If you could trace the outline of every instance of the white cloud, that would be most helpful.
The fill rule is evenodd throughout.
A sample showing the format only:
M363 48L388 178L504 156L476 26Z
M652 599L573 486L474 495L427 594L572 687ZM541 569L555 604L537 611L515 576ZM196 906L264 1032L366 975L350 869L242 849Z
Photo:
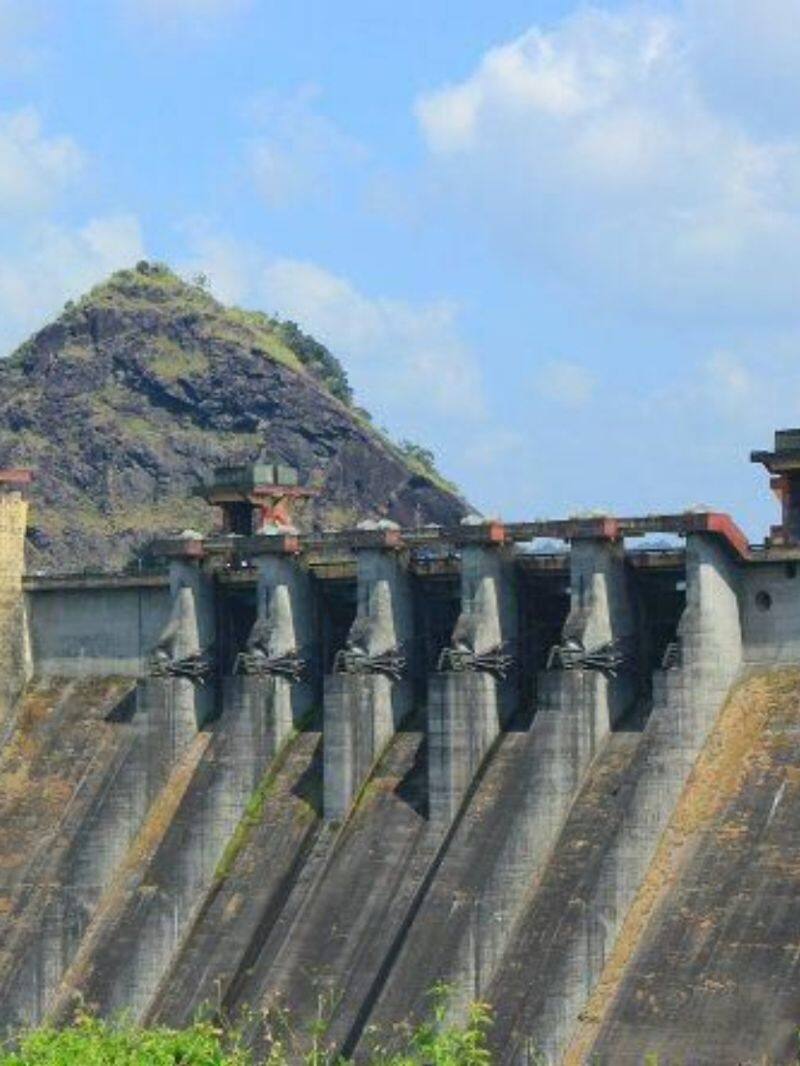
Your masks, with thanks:
M685 17L692 46L702 57L703 65L711 63L714 75L718 76L731 65L736 69L725 71L748 80L756 76L776 82L788 77L797 84L800 80L800 0L685 0Z
M669 17L638 6L615 12L584 8L548 32L534 27L516 40L488 51L468 79L422 97L416 104L417 117L448 200L462 203L472 222L478 214L504 248L536 274L556 270L586 291L676 308L755 311L795 306L800 254L800 119L794 105L792 134L759 131L723 108L709 90L701 58L717 23L702 21L712 9L711 0ZM766 29L756 43L765 53L778 47L768 15L759 20L760 3L733 2ZM784 0L777 6L794 8L798 0Z
M0 219L6 219L22 212L37 212L46 207L79 176L84 166L84 155L72 138L64 135L45 136L37 110L33 108L25 108L17 111L0 114Z
M0 354L5 354L46 318L57 312L65 301L77 295L115 269L143 256L142 240L137 219L125 214L93 217L70 225L58 218L67 193L80 191L87 160L82 150L69 135L46 133L35 107L0 114ZM0 17L9 9L0 5Z
M65 301L78 296L113 271L145 257L139 222L131 215L95 217L75 230L49 222L38 223L15 235L13 253L0 256L0 353L7 354L33 330L41 326L44 320L59 311Z
M358 290L351 282L312 263L279 258L265 267L262 276L262 299L283 316L293 319L327 345L342 359L359 394L367 405L409 424L415 419L433 413L467 419L480 418L483 414L482 388L475 360L458 334L457 308L446 300L422 305L383 296L371 297Z
M229 304L245 304L252 298L254 278L264 264L254 250L229 237L215 232L201 219L192 222L183 228L189 247L189 255L176 266L180 274L188 278L201 274L206 275L212 292L221 302Z
M576 363L564 360L550 361L543 366L535 379L535 390L544 398L566 407L577 408L586 406L591 399L595 386L594 376L584 367Z
M315 86L305 86L288 96L264 92L249 106L250 115L262 131L248 140L246 147L247 168L257 190L269 207L278 208L311 198L316 199L329 193L337 168L357 166L366 156L366 150L315 107L318 91Z

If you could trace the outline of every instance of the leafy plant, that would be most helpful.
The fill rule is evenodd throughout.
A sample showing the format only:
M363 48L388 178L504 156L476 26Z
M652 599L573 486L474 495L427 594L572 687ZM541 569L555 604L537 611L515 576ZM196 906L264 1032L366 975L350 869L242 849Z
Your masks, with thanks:
M0 1066L258 1066L348 1066L328 1041L329 1022L336 1000L329 993L319 996L317 1014L307 1030L295 1029L290 1011L272 1007L260 1020L250 1013L238 1028L230 1028L212 1020L200 1020L186 1029L142 1028L124 1020L106 1021L80 1010L72 1026L59 1029L48 1025L25 1031L18 1037L15 1050L0 1051ZM484 1004L472 1004L465 1026L453 1025L447 1021L447 990L441 985L432 992L434 1003L432 1018L400 1038L398 1051L375 1047L366 1061L378 1066L490 1066L491 1058L486 1039L492 1016ZM244 1041L243 1032L252 1030L257 1023L264 1052L257 1060Z
M162 1028L144 1029L125 1022L108 1022L81 1012L71 1026L61 1029L45 1026L22 1033L15 1051L0 1052L0 1066L253 1066L251 1053L244 1048L236 1032L226 1033L208 1022L199 1022L184 1030Z

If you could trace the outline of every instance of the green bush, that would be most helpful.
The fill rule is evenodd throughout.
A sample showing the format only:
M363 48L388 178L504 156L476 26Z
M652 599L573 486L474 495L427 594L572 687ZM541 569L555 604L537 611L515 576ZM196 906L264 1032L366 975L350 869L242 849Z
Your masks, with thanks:
M71 1027L60 1029L46 1026L24 1032L15 1051L0 1052L0 1066L251 1066L252 1058L234 1035L227 1036L209 1022L199 1022L183 1031L160 1028L146 1029L123 1023L111 1023L81 1013Z
M72 1025L64 1028L45 1026L23 1032L16 1042L16 1049L0 1053L0 1066L258 1066L289 1066L290 1062L308 1066L347 1066L326 1044L327 1024L323 1012L307 1034L293 1031L289 1014L277 1011L262 1021L267 1050L257 1061L236 1030L227 1031L209 1021L199 1021L187 1029L144 1028L122 1021L105 1021L81 1012ZM391 1046L400 1045L399 1050L385 1048L376 1042L368 1060L376 1066L489 1066L491 1059L486 1040L491 1015L483 1004L472 1005L465 1026L456 1026L446 1023L446 997L436 990L433 1019L406 1033L398 1033Z

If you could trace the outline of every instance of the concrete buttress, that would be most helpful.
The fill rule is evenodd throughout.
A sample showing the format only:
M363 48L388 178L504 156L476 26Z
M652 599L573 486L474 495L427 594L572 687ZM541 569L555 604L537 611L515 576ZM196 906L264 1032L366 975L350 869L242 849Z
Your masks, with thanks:
M413 691L409 655L413 649L413 616L411 587L405 558L391 538L380 546L363 546L357 549L357 613L344 650L340 655L333 674L324 678L324 813L326 819L335 820L345 818L380 755L412 707Z
M518 623L512 555L500 544L487 542L465 544L462 549L461 588L461 610L451 642L442 662L443 670L430 678L428 688L429 786L429 809L432 822L447 825L454 816L486 754L503 726L517 710L518 688L514 658L518 648L517 635ZM506 656L509 661L500 670L491 667Z
M471 1000L484 997L501 963L515 928L594 758L604 747L611 725L607 679L596 669L553 669L539 674L537 707L530 727L514 724L504 733L471 798L459 814L452 839L366 1026L383 1029L402 1017L418 1023L430 1010L429 990L440 981L450 989L449 1007L454 1017L462 1016ZM572 609L562 639L579 634L593 646L623 633L629 634L634 614L620 550L611 541L573 544ZM476 672L450 675L472 699L471 712L489 703L495 678ZM446 743L431 732L431 761L454 749L452 729ZM430 771L438 781L444 779L443 769L431 762ZM438 699L447 698L447 674ZM461 787L469 785L464 774ZM468 765L469 753L461 761Z
M140 866L131 872L126 892L93 932L91 951L62 987L59 1006L65 1010L77 991L106 1011L124 1009L141 1018L153 1008L161 985L219 870L219 865L251 797L294 728L308 712L313 695L311 680L299 663L312 647L309 576L293 554L274 550L258 554L257 617L243 656L236 660L248 670L222 679L222 712L209 728L208 742L176 803L175 811L158 845ZM281 673L295 659L299 672Z
M148 815L197 736L199 727L212 714L215 700L212 684L205 685L176 674L146 677L137 684L130 716L120 727L120 746L107 770L107 779L88 809L78 833L59 861L56 887L49 894L15 970L10 988L3 995L2 1020L11 1023L39 1021L50 1008L53 996L78 951L87 928ZM156 648L161 662L180 663L209 651L214 643L214 609L210 578L195 561L175 560L169 567L173 609Z
M637 756L634 780L626 799L619 825L597 867L577 919L549 957L549 963L525 992L512 1028L498 1036L504 1043L503 1062L526 1063L532 1046L551 1063L587 1061L588 1049L580 1040L570 1049L580 1029L579 1016L600 980L632 902L644 880L660 838L741 665L742 653L738 586L740 578L737 564L720 541L707 534L695 533L686 538L686 605L679 626L680 654L675 666L654 675L652 711Z

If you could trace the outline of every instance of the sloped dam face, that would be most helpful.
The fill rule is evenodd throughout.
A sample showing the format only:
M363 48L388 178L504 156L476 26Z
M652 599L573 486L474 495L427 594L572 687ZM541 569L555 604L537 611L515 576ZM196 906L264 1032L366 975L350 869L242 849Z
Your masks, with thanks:
M660 560L639 558L614 538L577 538L561 556L521 556L493 537L475 537L441 561L362 536L354 564L313 566L270 545L246 571L210 569L202 559L179 557L162 573L97 584L39 579L24 586L25 639L0 725L0 1024L6 1032L41 1020L66 1021L78 999L105 1015L123 1010L145 1023L183 1025L203 1010L243 1020L254 1048L263 1047L263 1012L286 1007L301 1035L323 1014L331 1048L363 1063L431 1012L430 989L444 983L454 1021L478 998L492 1008L491 1049L497 1063L665 1063L722 1064L794 1061L800 1006L800 681L800 608L784 561L749 563L711 532L693 532Z

